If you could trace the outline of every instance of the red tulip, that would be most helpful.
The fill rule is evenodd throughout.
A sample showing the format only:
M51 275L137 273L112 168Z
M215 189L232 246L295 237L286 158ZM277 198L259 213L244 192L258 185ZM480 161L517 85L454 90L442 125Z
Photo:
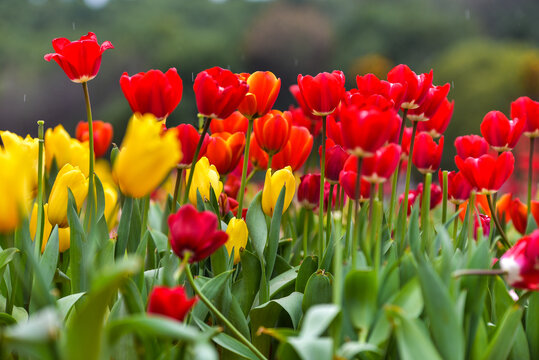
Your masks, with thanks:
M518 199L520 198L516 198L511 201L509 208L509 212L513 225L517 231L523 235L525 234L527 225L527 206Z
M214 67L198 73L193 86L195 94L198 110L201 115L212 118L224 119L231 115L238 107L243 100L249 88L248 84L244 81L239 79L235 74L228 70L223 69L219 67Z
M252 134L250 143L249 152L249 159L252 164L256 169L261 170L266 170L268 163L268 154L261 149L256 138L256 134Z
M313 119L314 116L310 116L304 113L304 112L301 108L293 107L295 106L290 106L288 111L292 114L292 125L297 126L301 126L307 128L311 134L315 137L319 134L322 128L322 122L319 117L315 117L319 119Z
M198 143L200 138L200 135L196 129L192 125L188 124L181 124L176 127L177 131L177 134L183 156L178 166L180 168L190 168L193 161L194 154ZM206 134L203 142L201 148L197 161L205 154L207 146L210 141L209 136Z
M267 114L272 108L276 100L280 90L281 83L281 79L276 77L273 73L268 71L265 72L257 71L246 77L246 81L249 86L249 91L237 109L245 116L251 118L256 118Z
M238 111L234 111L231 115L224 119L213 119L210 124L210 130L212 134L214 133L225 132L232 133L241 132L246 133L248 129L248 122L249 120Z
M524 131L524 135L530 137L539 137L539 102L534 101L528 97L519 97L518 99L511 103L511 118L515 119L516 118L524 120L526 124Z
M430 117L429 121L418 122L417 132L428 132L432 137L437 138L441 136L446 130L453 114L454 106L454 101L449 102L445 97L440 106L434 115Z
M432 85L433 74L432 69L429 73L417 75L406 65L402 64L392 69L387 76L389 82L394 83L400 83L405 89L405 91L401 108L406 109L415 109L422 103Z
M408 194L407 211L407 215L411 214L412 207L415 203L418 198L421 194L421 192L417 190L410 190ZM404 198L405 193L403 193L399 196L398 201L399 205L401 204Z
M393 109L395 108L394 103L392 100L386 98L381 95L375 94L371 95L367 95L363 94L356 89L351 90L346 92L345 91L344 102L347 106L355 105L359 108L368 107L375 107L382 111Z
M198 212L191 204L185 204L175 214L171 214L168 218L168 223L170 231L169 237L172 249L178 257L183 258L188 251L192 254L189 260L192 263L205 259L225 243L229 236L223 231L217 230L218 219L214 213L207 211Z
M487 154L489 147L487 141L482 137L478 135L468 135L464 136L460 136L456 138L454 144L456 148L457 154L460 158L464 160L469 157L478 158L483 155Z
M297 196L299 203L303 206L308 209L313 209L317 207L319 203L320 197L320 174L306 174L301 177L301 181L297 191Z
M225 175L232 171L238 164L243 152L245 144L245 135L240 132L233 134L224 132L220 133L211 134L206 150L205 155L210 163L214 165L220 175Z
M336 184L339 180L339 175L343 168L345 163L349 157L349 155L341 146L337 145L329 138L326 141L325 168L325 179L330 183ZM319 154L321 157L322 146L319 146Z
M254 121L254 125L253 129L258 143L263 150L269 154L274 154L282 150L289 140L291 132L292 121L291 114L286 111L284 113L277 110L272 110L272 111L263 116L258 118Z
M283 150L276 154L274 156L272 160L272 168L276 170L281 169L287 166L291 166L293 172L302 167L309 156L313 145L313 137L306 128L292 126L290 137Z
M336 144L344 148L344 142L342 134L342 124L340 121L338 122L335 116L337 112L336 110L333 114L328 115L326 120L327 128L327 138L332 140Z
M524 130L526 123L524 119L522 120L518 119L510 120L502 113L498 111L491 111L484 116L480 127L482 135L492 148L497 152L508 151L514 148Z
M444 141L444 137L442 136L437 144L428 133L420 133L416 135L412 158L413 163L419 171L423 174L435 172L438 168L440 164L443 150Z
M328 210L330 195L331 184L330 184L326 182L324 184L324 202L323 207L324 205L323 211L327 213ZM337 200L339 196L339 193L337 193L337 187L333 185L333 190L331 196L331 203L332 209L336 207L335 206Z
M535 230L529 235L522 238L512 247L501 256L499 264L501 269L506 272L506 280L510 286L524 289L535 290L539 290L539 267L536 265L539 264L539 230Z
M426 96L420 106L414 109L409 109L407 117L412 121L416 121L420 122L429 121L436 113L445 99L447 102L447 96L450 89L450 84L446 84L443 86L434 86L429 89Z
M472 187L461 172L449 171L447 179L447 185L448 199L453 203L458 205L462 203L468 199L472 189ZM440 169L438 173L439 179L439 183L443 185L443 174Z
M299 88L306 105L310 110L312 114L319 116L324 116L332 113L339 104L344 95L345 90L344 86L345 82L345 77L342 71L334 71L331 73L323 72L313 77L309 75L304 76L300 74L297 79Z
M113 128L111 124L98 120L94 120L93 123L94 152L96 157L100 157L104 155L107 151L111 143L113 135ZM79 141L84 142L89 140L89 129L88 122L82 121L78 123L76 130L76 137Z
M483 236L488 236L490 232L490 229L491 219L488 215L480 214L479 215L474 217L474 238L477 239L477 234L479 226L479 222L480 220L482 231L483 229Z
M430 201L429 207L431 210L433 209L441 203L443 197L443 193L441 187L437 184L433 183L431 184ZM423 199L423 193L424 187L423 183L419 183L416 190L416 195L420 195L420 203L422 203Z
M394 106L396 110L400 109L401 104L403 100L404 93L406 89L402 84L398 83L393 83L386 81L378 79L374 74L367 74L363 76L357 76L356 79L357 88L359 92L365 95L380 95L393 102Z
M296 84L289 86L289 90L302 110L306 116L310 118L313 123L320 123L322 119L320 116L318 116L314 115L308 106L304 99L299 87L300 86ZM312 135L316 136L315 134ZM321 125L320 128L321 130Z
M219 197L218 202L220 213L221 218L225 218L229 212L236 214L238 209L238 203L234 198L230 196L226 193L222 192Z
M512 194L510 193L506 193L500 197L496 203L496 212L499 220L505 223L507 223L511 218L510 212L510 208L512 201Z
M401 146L401 157L403 160L407 160L409 155L411 139L413 130L411 127L405 127L404 131L403 132L403 136Z
M159 286L155 286L149 296L147 313L161 315L175 319L181 322L197 301L196 297L189 299L183 286L179 286L174 288L170 288Z
M370 199L370 192L371 184L361 177L360 182L360 189L359 194L356 194L355 188L357 177L357 171L346 170L346 166L340 174L339 181L346 194L349 198L354 200L358 198L359 195L359 201L364 201Z
M182 98L183 84L181 79L177 72L176 68L170 68L165 74L159 70L149 70L147 73L141 72L130 77L125 71L120 78L120 86L133 112L137 112L142 114L151 113L158 119L166 119L169 115L177 106Z
M399 145L394 144L390 144L377 150L374 156L365 158L363 160L361 172L364 179L370 183L383 183L393 174L400 160L401 150ZM357 168L357 157L350 157L349 161L356 164L353 168Z
M469 157L464 160L457 156L455 158L456 165L466 178L471 185L481 193L487 194L497 192L513 172L514 166L514 158L511 152L503 152L500 156L496 157L488 154L482 156L478 158L473 158Z
M71 41L66 38L57 38L51 41L55 52L47 54L43 57L47 61L55 60L63 70L71 81L78 83L83 83L93 79L98 73L101 62L101 58L104 51L108 49L114 48L110 41L106 41L99 45L96 37L93 32L89 32L87 35L83 36L77 41Z

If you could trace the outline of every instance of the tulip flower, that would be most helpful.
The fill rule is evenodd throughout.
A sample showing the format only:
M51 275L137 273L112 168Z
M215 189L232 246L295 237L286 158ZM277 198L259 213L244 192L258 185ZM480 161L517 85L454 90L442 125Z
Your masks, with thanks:
M23 138L16 134L8 131L0 131L0 136L4 150L8 153L16 153L21 157L19 167L24 167L25 171L29 173L29 185L31 190L37 190L37 185L38 162L39 156L39 141L37 138L33 138L28 135L23 139Z
M327 138L332 140L335 144L339 145L344 148L344 142L342 132L342 124L339 120L338 122L336 116L337 110L332 114L328 115L326 120L327 124Z
M135 198L139 198L150 194L163 180L181 159L182 155L178 141L176 131L172 129L162 134L162 126L152 114L135 114L130 121L118 155L115 161L113 171L123 194Z
M313 209L317 207L319 203L320 178L320 174L306 174L301 177L300 184L298 188L297 195L298 200L301 205L308 209Z
M297 79L299 88L306 105L314 116L324 116L332 113L339 104L344 95L345 89L345 77L342 71L334 71L331 73L323 72L313 77L309 75L304 76L300 74Z
M109 229L113 229L117 222L118 208L118 191L116 187L109 183L103 183L105 202L104 216L106 221Z
M392 175L399 163L401 152L400 146L395 144L390 144L377 150L374 156L364 158L363 160L361 172L362 172L362 176L368 183L383 183ZM357 170L357 157L350 157L347 163L350 163L347 168Z
M153 114L158 120L166 119L173 110L177 107L180 102L182 97L183 85L182 80L178 74L176 68L171 68L165 73L159 70L149 70L147 73L141 72L130 77L127 72L123 73L120 79L120 86L133 112L142 114L149 113Z
M313 120L314 115L309 116L309 115L304 113L304 112L301 108L290 106L288 110L292 116L292 126L301 126L307 128L311 134L315 137L319 134L322 129L322 121L319 121L319 117L315 117Z
M490 232L490 229L491 219L488 215L480 214L479 215L474 217L474 238L477 239L478 235L479 222L481 225L481 227L483 231L483 236L488 236Z
M231 115L238 107L243 100L249 88L248 84L244 81L239 79L235 74L228 70L218 67L214 67L203 71L198 74L194 82L194 89L198 110L201 115L212 118L224 119Z
M89 151L87 142L81 143L79 140L71 138L61 124L52 129L50 128L45 131L45 162L46 168L49 172L54 158L58 169L68 163L79 167L86 177L89 175Z
M243 153L245 142L245 135L240 132L232 134L225 132L221 133L216 133L211 136L208 143L205 154L210 163L215 166L219 174L223 175L227 174L236 168Z
M189 262L192 263L200 261L208 257L220 247L226 243L228 236L224 231L217 230L218 221L217 217L214 213L207 211L198 212L190 203L181 207L176 213L172 214L168 217L168 223L170 231L169 237L172 249L177 256L181 258L185 257L188 251L190 254Z
M60 170L57 175L49 196L48 209L48 218L51 225L57 225L61 228L64 228L68 226L67 214L68 200L68 187L73 194L76 204L79 211L88 193L88 180L79 168L75 167L70 164L65 164Z
M256 138L256 134L252 134L250 143L249 152L249 160L252 165L258 170L266 170L267 168L269 158L267 153L263 150L261 148Z
M248 240L248 231L246 223L243 219L232 218L229 222L226 230L226 234L228 234L228 239L225 246L230 257L232 255L232 251L234 251L234 264L237 264L240 260L240 251L245 248Z
M428 73L417 75L407 65L401 64L392 69L387 76L388 81L392 83L399 83L405 88L405 92L403 98L401 106L402 109L414 109L419 107L427 95L432 85L433 74L432 70Z
M209 201L210 197L210 185L213 189L216 197L218 199L223 189L223 184L220 180L220 176L214 165L211 165L206 157L202 157L196 164L192 185L189 192L189 201L193 204L197 204L197 189L204 201ZM191 170L187 170L186 183L187 183L189 174Z
M44 208L44 224L43 239L41 249L41 253L43 253L48 242L53 227L48 219L48 209L49 205L45 203ZM62 253L70 248L70 227L64 228L58 228L59 244L59 252ZM33 209L31 214L30 225L30 234L33 241L34 241L37 227L37 203L34 203Z
M535 290L539 290L539 269L537 265L539 262L539 230L535 230L530 235L522 237L518 242L501 256L499 263L502 270L506 272L506 280L510 286L524 289Z
M526 123L525 119L518 119L510 120L502 113L498 111L490 111L484 117L480 127L482 135L492 148L497 152L508 151L514 148L524 130Z
M327 139L326 143L325 170L325 178L329 183L333 184L337 184L339 180L339 175L343 168L345 163L350 156L341 146L335 145L331 139ZM322 150L322 147L319 148L319 154Z
M430 195L430 202L429 207L431 210L433 209L441 203L443 195L441 187L437 184L433 183L431 184ZM416 195L420 195L420 203L422 203L424 186L423 183L419 183L416 190Z
M100 157L104 156L108 149L111 143L113 135L113 128L111 124L99 120L95 120L92 122L93 126L94 148L94 152L96 157ZM81 142L87 142L89 139L89 130L88 123L82 121L78 123L76 130L76 138Z
M179 286L174 288L170 288L159 286L155 286L149 295L147 312L150 314L162 315L176 320L181 322L197 301L196 297L189 299L183 286Z
M295 171L302 167L309 156L313 145L313 137L306 128L292 126L289 140L282 151L274 155L272 163L272 167L275 169L281 169L287 166L291 167L292 171Z
M247 76L246 81L249 87L249 90L237 109L245 116L252 119L263 116L269 112L273 106L279 93L281 84L281 79L276 77L271 71L257 71L250 75L246 74Z
M228 214L230 212L231 212L235 215L237 213L238 207L238 202L233 198L228 196L228 194L224 192L222 192L218 200L218 203L220 211L221 218L225 218Z
M292 121L291 114L286 111L284 113L277 110L273 110L262 117L257 118L254 122L253 130L256 137L258 145L269 155L273 155L283 149L289 140L291 132Z
M71 41L66 38L57 38L51 41L55 53L46 54L43 58L47 61L55 60L71 81L78 83L83 83L93 79L98 73L101 62L101 58L104 51L114 48L110 42L106 41L99 45L96 36L92 31L82 37L76 41Z
M360 187L359 194L356 193L355 185L357 178L357 171L349 170L345 167L340 174L339 181L346 194L349 198L354 200L359 199L359 201L364 201L370 199L370 194L371 184L361 177L360 182Z
M378 79L374 74L367 74L363 76L357 76L356 79L357 88L359 92L365 95L380 95L393 102L395 110L399 110L406 90L406 87L399 83L393 83L386 81Z
M295 178L292 172L292 168L290 166L286 166L285 168L278 170L272 175L271 169L267 170L262 196L262 208L265 214L271 217L273 216L274 211L278 198L283 187L285 187L285 192L283 208L283 213L287 210L293 198L295 191Z
M176 127L177 137L179 141L180 146L180 150L183 155L181 159L178 164L178 167L182 169L186 168L190 168L192 163L195 151L201 135L198 132L192 125L188 124L181 124ZM207 146L210 140L208 135L206 134L200 150L199 155L197 161L205 154Z
M437 144L428 133L420 133L416 136L412 159L413 163L419 171L423 174L435 172L440 165L444 142L444 137L442 136L438 144Z
M420 106L414 109L409 109L407 117L412 121L422 122L429 121L436 113L440 107L444 100L447 101L447 96L450 89L450 85L448 83L443 86L434 86L429 89L426 96Z
M533 100L528 97L519 97L518 99L511 103L511 118L517 118L525 121L524 135L530 137L539 137L539 102Z
M407 160L409 156L410 148L412 133L413 129L409 127L405 127L403 133L403 135L401 145L401 157L403 160Z
M521 202L518 198L514 198L511 202L509 206L509 212L513 225L518 232L523 235L525 234L527 225L527 206Z
M453 204L459 205L468 199L471 193L472 187L461 172L451 171L448 173L447 186L448 198ZM442 182L443 175L441 170L439 170L438 175L440 184L444 183Z
M506 193L499 198L496 203L496 211L498 218L501 222L507 223L511 218L510 209L512 202L512 194L510 193ZM489 212L487 213L490 213L490 209ZM539 201L538 204L539 206Z
M483 137L476 135L467 135L465 136L460 136L456 138L454 143L458 156L463 160L469 157L478 158L488 153L489 146L487 142Z
M314 136L319 135L318 134L322 126L321 122L322 118L320 116L314 115L304 99L299 86L296 84L289 86L289 91L293 96L306 117L310 119L312 124L320 124L315 128L319 130L315 134L312 130L316 129L310 126L306 126Z
M454 100L450 102L445 98L444 98L437 111L431 116L429 121L423 121L418 123L418 132L428 132L433 138L437 138L441 136L446 130L453 114L454 106Z
M473 158L469 157L464 160L457 156L455 158L456 165L471 185L478 190L479 193L488 194L497 192L513 172L514 166L514 158L511 152L503 152L500 156L496 157L488 154L482 156L478 158Z
M238 132L246 133L248 129L248 122L249 120L238 111L234 111L231 115L224 119L213 119L210 124L210 129L211 133L227 132L232 134Z

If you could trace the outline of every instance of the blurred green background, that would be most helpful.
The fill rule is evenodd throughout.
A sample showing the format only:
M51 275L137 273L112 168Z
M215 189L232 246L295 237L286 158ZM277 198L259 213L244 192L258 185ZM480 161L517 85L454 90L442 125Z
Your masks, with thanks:
M131 111L119 87L119 79L124 70L131 74L154 68L164 70L176 66L184 82L183 100L168 121L169 125L196 120L196 109L192 88L193 78L203 69L216 65L240 72L269 69L282 79L283 84L276 108L285 109L294 101L288 91L299 73L310 74L341 68L347 76L347 88L355 86L355 75L371 72L383 77L396 64L405 63L418 73L434 69L435 84L452 83L449 99L455 99L455 114L446 135L444 167L452 167L453 141L456 136L471 133L479 133L479 124L488 110L500 110L509 115L509 103L522 94L539 99L539 28L536 24L539 2L532 0L452 0L325 0L278 0L270 1L220 0L0 0L0 31L2 42L0 53L0 128L36 136L35 121L42 118L48 127L61 123L73 134L77 122L86 118L81 86L70 82L58 66L43 60L43 55L52 51L51 39L65 36L73 41L89 31L95 32L100 43L108 39L116 47L103 55L100 73L89 85L94 117L114 124L116 142L120 142Z

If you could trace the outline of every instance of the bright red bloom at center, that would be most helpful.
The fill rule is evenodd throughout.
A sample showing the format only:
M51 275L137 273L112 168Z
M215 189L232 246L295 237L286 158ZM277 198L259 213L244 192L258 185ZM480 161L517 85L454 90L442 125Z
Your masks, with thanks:
M180 286L174 288L170 288L159 286L155 286L149 296L147 313L163 315L183 322L183 320L189 311L197 301L196 297L188 299L184 288Z
M443 150L444 141L444 137L442 136L437 144L428 133L423 132L416 135L415 142L415 146L413 150L412 159L413 163L422 174L436 172L440 164Z
M344 95L345 90L344 86L345 82L345 77L342 71L334 71L331 73L323 72L313 77L309 75L304 76L300 74L297 79L300 91L304 101L307 106L311 111L313 115L323 116L332 113L339 104Z
M512 152L505 152L496 158L495 156L487 154L477 158L473 158L469 157L464 160L457 156L455 158L456 165L471 185L477 189L481 193L496 193L510 176L514 169L514 158Z

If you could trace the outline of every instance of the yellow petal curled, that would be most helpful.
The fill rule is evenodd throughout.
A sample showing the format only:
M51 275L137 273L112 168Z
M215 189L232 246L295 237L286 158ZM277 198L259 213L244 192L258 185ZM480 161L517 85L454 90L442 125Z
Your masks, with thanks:
M210 185L213 189L218 200L223 188L223 184L220 180L220 176L214 164L210 166L209 161L206 157L202 157L196 164L192 182L189 193L189 200L193 205L197 205L197 188L205 202L210 199ZM187 169L185 179L187 184L189 176L191 170Z
M273 216L274 209L281 190L284 185L286 189L283 209L283 213L287 210L293 198L295 191L295 186L296 182L290 166L284 168L277 171L272 175L271 173L271 169L267 169L266 176L262 197L262 207L265 214L269 216Z
M244 220L240 219L232 218L229 222L226 231L228 235L228 239L225 246L229 255L230 256L234 248L234 264L237 264L240 260L240 249L245 248L248 238L248 231L247 226Z
M68 226L67 217L68 193L68 187L72 191L79 211L88 193L88 180L80 169L69 164L65 164L58 173L49 196L48 204L49 204L48 218L52 226L57 224L60 228L64 228Z

